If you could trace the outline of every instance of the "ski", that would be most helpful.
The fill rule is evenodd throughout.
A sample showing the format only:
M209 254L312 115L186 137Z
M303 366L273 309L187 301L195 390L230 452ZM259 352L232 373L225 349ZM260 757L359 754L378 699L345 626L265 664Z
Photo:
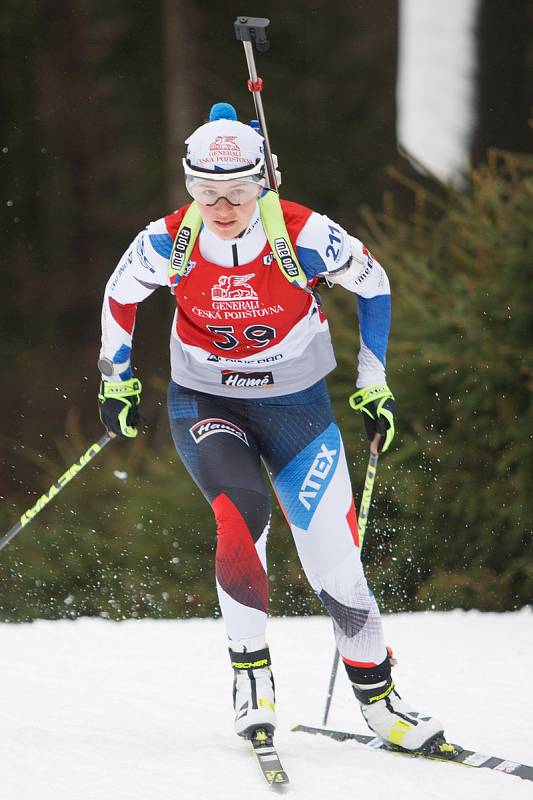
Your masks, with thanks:
M250 741L255 755L263 776L268 784L273 788L277 789L287 785L289 781L288 775L283 768L278 754L276 748L274 747L272 734L262 728L258 728L251 734Z
M433 752L408 751L388 744L376 736L346 732L318 727L299 724L294 726L291 730L315 734L320 734L341 742L349 740L354 740L373 750L385 751L393 754L444 762L448 762L474 768L485 768L517 776L525 780L533 781L533 766L524 764L466 749L454 744L440 743Z

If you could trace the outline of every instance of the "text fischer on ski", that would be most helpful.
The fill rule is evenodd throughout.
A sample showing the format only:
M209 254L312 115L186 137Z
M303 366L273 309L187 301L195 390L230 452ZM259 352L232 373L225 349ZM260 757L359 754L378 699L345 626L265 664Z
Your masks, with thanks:
M319 278L329 285L339 284L356 295L360 330L357 389L350 399L352 407L362 412L369 440L381 433L380 449L387 450L394 436L395 400L386 383L385 364L390 321L390 288L386 273L361 242L328 217L280 197L266 187L263 139L255 129L238 121L232 107L218 103L209 120L189 136L183 165L186 187L194 202L148 225L126 251L107 284L102 313L100 416L106 429L120 437L136 437L142 383L132 373L130 358L137 305L162 286L170 287L177 303L170 336L171 376L168 392L168 409L173 440L181 460L213 509L217 527L216 586L227 634L234 677L235 730L247 738L259 727L273 732L276 722L271 657L265 637L268 602L266 548L271 508L270 492L260 472L262 460L289 523L306 577L332 619L336 643L367 725L384 740L416 751L443 733L443 725L435 718L415 711L395 691L378 607L366 581L361 564L356 513L342 439L331 409L325 378L336 366L327 320L314 289Z

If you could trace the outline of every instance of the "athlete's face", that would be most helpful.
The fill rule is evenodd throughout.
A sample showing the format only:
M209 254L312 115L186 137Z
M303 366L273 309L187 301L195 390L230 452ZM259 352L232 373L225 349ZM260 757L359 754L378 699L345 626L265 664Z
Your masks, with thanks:
M255 197L240 205L232 206L223 196L213 205L206 205L198 203L199 208L204 225L222 239L226 240L231 239L236 237L246 229L253 215L256 204L256 199Z

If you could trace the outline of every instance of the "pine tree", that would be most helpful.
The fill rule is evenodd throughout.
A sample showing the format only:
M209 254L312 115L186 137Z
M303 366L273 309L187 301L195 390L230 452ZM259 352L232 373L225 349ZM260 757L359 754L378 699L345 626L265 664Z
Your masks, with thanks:
M399 403L399 449L389 456L390 478L382 471L386 494L401 518L380 519L384 530L378 569L368 568L384 595L388 584L398 584L401 598L444 607L512 608L530 602L533 594L532 518L531 487L533 483L533 319L530 288L533 280L533 157L492 150L486 163L471 174L470 188L464 193L436 185L433 192L413 184L414 204L410 213L392 203L382 216L367 214L368 238L389 270L395 298L388 374ZM385 597L385 602L396 608L399 600Z

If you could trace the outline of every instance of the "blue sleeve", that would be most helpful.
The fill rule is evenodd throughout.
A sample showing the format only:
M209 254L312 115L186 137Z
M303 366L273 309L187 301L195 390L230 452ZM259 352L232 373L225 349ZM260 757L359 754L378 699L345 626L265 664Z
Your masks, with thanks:
M385 367L386 361L386 354L391 321L391 298L388 294L367 298L357 296L360 330L363 343Z
M308 280L311 280L319 274L323 274L327 272L327 266L324 260L322 259L317 250L300 246L296 246L296 254L299 262Z

